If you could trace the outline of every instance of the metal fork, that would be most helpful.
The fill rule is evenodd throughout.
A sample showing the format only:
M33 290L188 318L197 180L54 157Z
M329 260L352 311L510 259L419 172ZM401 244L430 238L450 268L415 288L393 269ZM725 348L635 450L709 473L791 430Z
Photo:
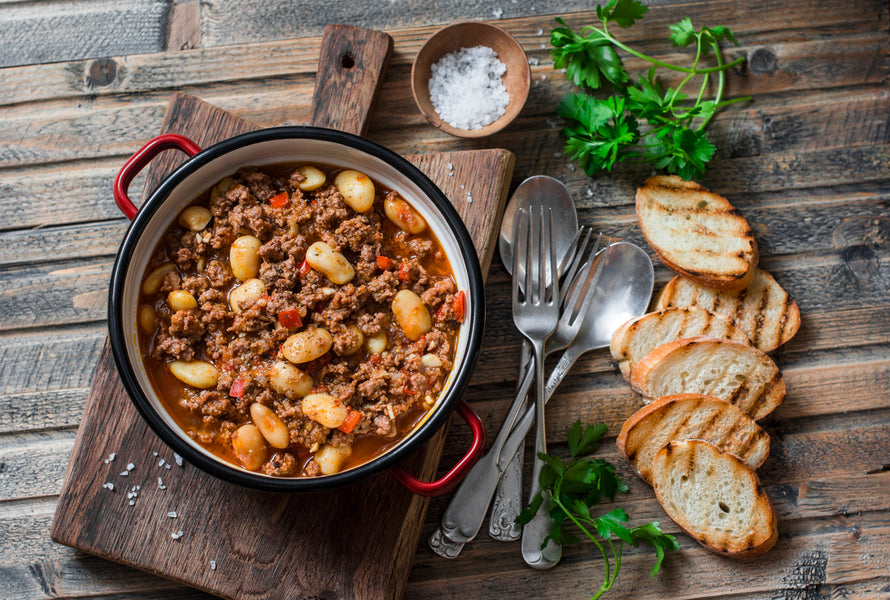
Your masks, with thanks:
M454 558L460 553L464 544L475 538L482 524L508 457L502 453L502 449L516 424L526 408L526 399L534 374L529 343L523 340L520 376L517 395L510 407L499 432L486 454L474 465L458 488L445 510L440 526L432 533L428 541L431 549L441 557ZM562 265L566 281L574 281L591 237L590 229L580 229L573 239ZM517 452L514 445L510 452L510 457ZM526 283L523 275L519 281L522 286ZM517 508L521 502L521 497L516 497ZM571 286L560 286L567 290ZM514 526L512 517L509 525ZM560 293L561 301L565 294Z
M595 261L605 240L605 246L611 242L600 233L591 249L588 243L593 233L590 228L581 228L586 233L578 247L564 281L567 285L562 286L560 296L563 313L555 331L545 345L545 357L570 345L580 331L581 319L587 310L602 262ZM514 521L522 509L522 464L524 460L524 445L520 445L504 469L494 497L489 524L489 532L492 537L501 541L513 541L520 538L522 528ZM522 369L516 402L528 395L534 372L529 360ZM580 312L567 312L566 307L579 299L578 294L583 294ZM503 465L507 456L501 456L498 461ZM597 269L590 270L590 265L597 263ZM579 273L578 269L584 263L584 270ZM510 423L515 425L518 419L514 418Z
M514 277L512 289L513 321L520 333L528 339L532 346L535 372L536 396L536 452L546 453L546 440L544 434L544 349L546 341L555 330L559 321L560 309L558 276L547 280L545 264L551 265L550 273L557 273L552 212L540 206L531 205L528 215L521 211L516 227L513 272L519 273L520 256L525 258L525 286L520 284L521 277ZM551 556L544 556L550 548L560 549L552 541L542 550L542 541L551 527L549 520L549 503L545 500L545 504L532 521L523 530L523 558L531 567L550 562ZM536 462L534 478L537 478L540 467ZM532 548L536 539L537 546Z

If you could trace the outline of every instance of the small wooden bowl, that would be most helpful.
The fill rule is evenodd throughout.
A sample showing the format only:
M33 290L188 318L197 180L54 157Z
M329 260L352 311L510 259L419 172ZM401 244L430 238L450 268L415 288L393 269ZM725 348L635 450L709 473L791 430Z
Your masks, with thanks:
M504 128L519 114L527 98L530 85L530 70L526 54L516 39L499 27L481 22L461 22L442 29L429 38L417 54L412 67L411 79L413 96L420 111L431 124L443 131L458 137L479 138L492 134ZM480 45L487 46L495 51L499 59L506 67L503 82L510 97L505 114L492 123L479 129L462 129L451 126L442 119L433 106L428 86L431 75L431 66L439 61L445 54Z

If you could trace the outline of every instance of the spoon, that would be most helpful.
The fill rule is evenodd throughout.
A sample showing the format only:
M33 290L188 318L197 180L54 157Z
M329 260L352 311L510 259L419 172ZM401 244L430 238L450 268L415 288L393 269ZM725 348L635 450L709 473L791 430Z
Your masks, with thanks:
M471 540L478 534L501 475L496 469L500 454L498 450L509 434L522 409L522 405L515 405L510 411L504 425L486 455L482 457L464 479L447 507L441 524L429 538L429 545L434 552L446 558L456 558L465 543ZM499 241L499 251L508 271L512 272L512 241L513 223L520 208L528 209L534 200L546 199L548 205L553 209L556 238L555 246L560 260L557 270L561 274L571 261L572 250L577 240L577 217L571 196L563 184L557 180L546 176L533 176L522 182L518 187L505 210ZM524 343L520 365L520 380L531 358L530 344ZM521 461L515 481L517 497L521 495ZM529 393L527 387L522 398ZM515 447L511 454L517 454Z
M605 261L585 319L573 343L566 348L545 385L545 401L549 399L579 357L587 351L608 347L613 333L621 325L630 319L645 313L649 304L654 284L654 270L651 260L641 248L628 242L617 242L610 247L610 251L601 259ZM503 445L500 459L508 460L516 449L524 445L524 439L535 419L534 407L529 407ZM549 552L545 554L537 550L535 568L547 568L557 564L562 553L548 546ZM527 390L531 382L528 376L521 384ZM519 504L521 495L512 501Z
M534 176L527 179L518 187L505 211L499 234L499 253L508 272L516 277L523 274L512 274L513 223L516 212L530 203L533 198L549 198L554 207L554 216L556 220L557 255L563 257L569 252L572 239L578 228L576 208L569 192L562 182L547 176ZM521 511L522 477L525 446L521 445L501 477L493 500L489 524L489 536L501 541L514 541L520 538L522 527L514 521ZM523 339L517 390L527 370L530 357L530 345ZM558 269L560 278L564 273L565 261L561 261Z

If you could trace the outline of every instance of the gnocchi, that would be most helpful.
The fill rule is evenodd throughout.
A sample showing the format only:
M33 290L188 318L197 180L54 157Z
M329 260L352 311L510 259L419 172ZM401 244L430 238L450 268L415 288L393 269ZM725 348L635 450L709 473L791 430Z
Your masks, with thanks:
M332 475L340 471L344 462L351 456L352 451L351 447L347 446L334 447L327 443L315 452L313 458L318 465L323 475Z
M429 312L418 295L410 290L405 289L398 292L393 299L391 307L398 325L408 339L415 341L432 328L432 320Z
M273 447L279 449L287 448L290 444L290 440L289 431L277 414L271 408L259 403L253 403L250 408L251 418L254 424L268 443Z
M290 397L302 397L308 395L314 385L312 377L305 373L289 362L279 360L274 362L269 371L268 376L271 384L275 390Z
M241 312L248 304L255 302L266 293L266 287L262 280L258 279L249 279L229 292L229 305L236 314Z
M389 220L405 232L412 234L418 234L424 231L427 226L426 222L422 216L407 202L396 194L392 193L386 196L383 204L385 214Z
M353 267L343 254L334 250L325 242L319 241L312 244L308 249L306 253L306 261L312 268L326 276L332 282L339 285L347 283L353 279L355 272Z
M343 404L338 398L325 393L317 393L308 395L303 398L301 406L303 414L308 418L319 423L325 427L332 429L340 426L346 418L348 414L348 407Z
M291 336L282 344L281 353L291 362L297 364L307 363L321 357L329 351L334 340L331 335L326 329L310 327Z
M232 436L232 448L236 456L247 470L254 471L260 468L267 458L267 450L264 437L258 428L252 424L245 424L238 429Z
M256 277L259 273L260 259L258 252L262 244L260 240L254 236L250 235L245 235L238 238L231 244L229 256L230 264L233 275L239 280L243 282Z
M177 222L182 226L194 232L203 231L212 219L212 214L209 209L202 206L193 205L186 208L179 216Z
M205 389L216 387L219 377L219 370L213 365L204 361L187 361L176 360L171 363L169 367L172 374L183 383L196 388Z
M298 168L297 171L302 175L303 179L298 186L301 191L313 191L321 187L326 181L326 176L324 172L313 166L309 165L305 165Z
M365 174L355 170L343 170L336 177L334 183L343 198L344 202L354 210L360 213L368 212L373 206L376 191L373 181Z

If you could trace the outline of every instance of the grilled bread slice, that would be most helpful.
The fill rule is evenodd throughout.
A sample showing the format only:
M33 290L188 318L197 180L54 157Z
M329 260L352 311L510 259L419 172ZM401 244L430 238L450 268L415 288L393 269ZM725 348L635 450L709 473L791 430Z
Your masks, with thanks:
M648 243L667 267L694 280L702 285L717 289L742 289L750 283L758 258L757 245L748 222L726 199L690 181L685 181L676 176L656 176L648 179L636 193L636 210L642 231Z
M610 349L612 355L625 379L629 378L632 367L655 348L667 342L695 336L705 336L732 339L741 343L749 344L748 337L730 318L698 307L672 307L629 320L616 330L611 338Z
M666 343L653 350L632 369L629 382L632 388L644 396L648 402L661 397L681 393L696 393L709 395L734 404L755 420L761 419L771 412L785 399L785 384L781 372L769 356L753 347L735 341L699 336Z
M719 451L714 445L701 440L671 441L655 455L652 468L653 487L658 500L672 520L705 547L719 554L736 558L750 558L768 551L778 539L777 520L774 510L752 469L736 457Z
M695 306L726 315L738 322L755 347L765 352L773 350L791 339L799 329L801 322L800 311L796 304L770 274L760 269L755 269L753 280L746 288L738 291L718 291L704 287L684 277L676 276L665 285L660 294L657 307L661 309L683 306Z
M643 479L651 484L651 472L653 460L657 452L669 442L675 440L697 439L711 442L721 451L734 455L755 470L769 457L770 437L760 426L736 406L713 397L699 394L678 394L660 398L639 410L626 421L616 442L618 447L628 458L636 473Z

